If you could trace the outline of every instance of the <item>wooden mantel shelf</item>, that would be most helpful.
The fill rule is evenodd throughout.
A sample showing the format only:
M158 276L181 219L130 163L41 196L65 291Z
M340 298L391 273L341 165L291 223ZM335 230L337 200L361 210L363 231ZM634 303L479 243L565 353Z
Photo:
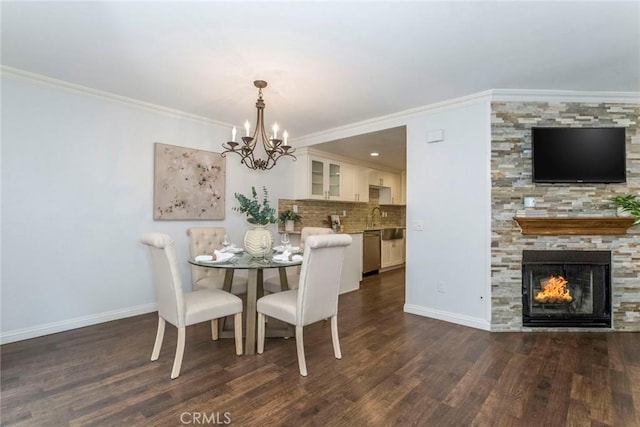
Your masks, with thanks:
M515 217L513 218L522 229L522 235L622 235L627 233L627 229L633 225L634 221L634 217Z

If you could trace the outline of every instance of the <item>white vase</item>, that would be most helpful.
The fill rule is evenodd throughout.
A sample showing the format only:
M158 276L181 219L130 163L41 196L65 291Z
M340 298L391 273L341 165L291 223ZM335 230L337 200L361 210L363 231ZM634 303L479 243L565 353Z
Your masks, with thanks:
M286 232L290 232L294 231L294 221L292 220L286 220L285 223L285 230Z
M244 245L245 251L254 257L261 257L271 251L273 244L273 237L271 232L266 225L256 225L251 229L247 230L244 237Z

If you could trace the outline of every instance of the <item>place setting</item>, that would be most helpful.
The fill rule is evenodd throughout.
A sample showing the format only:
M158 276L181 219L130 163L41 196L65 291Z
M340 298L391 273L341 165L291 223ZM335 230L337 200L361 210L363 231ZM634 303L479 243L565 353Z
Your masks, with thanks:
M297 263L303 260L302 252L300 247L292 247L289 240L288 233L284 232L281 237L281 245L277 246L273 248L276 253L272 258L274 262L279 263L285 264L290 263Z
M238 260L237 259L236 255L243 253L243 249L238 247L233 243L231 241L228 235L225 235L222 244L223 248L220 250L216 249L212 255L204 254L195 256L194 259L197 262L209 264L217 264L232 263Z
M273 246L273 251L278 255L282 255L286 252L293 254L300 254L303 252L299 246L291 246L289 238L288 233L284 232L286 233L282 233L280 243L281 241L281 245ZM275 255L274 258L275 261Z

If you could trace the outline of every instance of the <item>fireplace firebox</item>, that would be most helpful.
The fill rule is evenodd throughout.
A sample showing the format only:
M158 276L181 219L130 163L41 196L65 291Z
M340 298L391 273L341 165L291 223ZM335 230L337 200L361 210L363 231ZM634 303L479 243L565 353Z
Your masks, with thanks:
M550 251L523 250L522 275L523 326L536 327L611 327L611 251L601 251L549 250Z

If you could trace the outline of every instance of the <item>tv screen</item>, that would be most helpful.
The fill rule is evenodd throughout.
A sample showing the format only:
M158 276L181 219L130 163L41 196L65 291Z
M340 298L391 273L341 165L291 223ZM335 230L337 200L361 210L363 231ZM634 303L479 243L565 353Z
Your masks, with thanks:
M533 182L546 183L614 183L626 181L625 128L532 128Z

